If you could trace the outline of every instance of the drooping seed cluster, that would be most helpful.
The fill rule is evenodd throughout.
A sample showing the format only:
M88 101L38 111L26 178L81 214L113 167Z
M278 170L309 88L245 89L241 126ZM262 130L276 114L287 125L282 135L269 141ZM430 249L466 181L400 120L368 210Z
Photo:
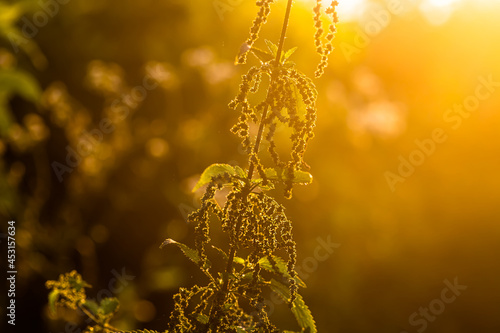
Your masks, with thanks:
M200 257L206 258L205 248L210 240L209 231L209 220L215 216L219 219L223 230L229 237L229 247L238 250L247 249L251 251L247 259L252 268L252 279L250 283L240 285L238 289L242 296L250 300L250 304L256 311L258 322L269 328L268 332L274 332L274 326L270 324L262 304L260 289L262 288L259 260L265 257L270 258L277 250L284 249L288 255L287 270L290 277L288 282L291 296L290 302L294 301L297 290L295 279L296 248L292 233L292 224L285 214L285 208L273 198L261 192L246 192L244 187L235 185L232 191L228 194L226 202L222 210L213 200L217 188L217 176L207 187L206 192L202 199L202 206L188 217L190 223L196 223L196 237L195 244ZM184 290L175 297L176 306L172 315L179 319L174 320L171 329L175 332L175 327L187 329L191 325L200 325L199 323L188 320L185 314L189 299L194 295L195 291L189 291ZM221 326L225 321L242 320L244 312L231 315L231 320L228 312L222 308L223 304L217 305L216 299L211 308L217 314L211 314L211 318L218 317L221 321L216 324ZM212 297L216 298L213 291L203 291L201 299L205 303L196 307L192 314L200 314L205 311L208 299ZM227 305L230 292L224 300ZM236 304L237 299L233 305L238 308ZM204 265L200 261L200 266Z
M218 304L219 306L211 308L215 313L212 314L213 321L209 323L210 332L233 332L237 333L236 327L250 327L254 326L253 318L245 312L239 303L238 297L234 293L229 293L222 304Z
M222 211L221 219L223 231L228 233L230 239L230 243L239 249L245 248L253 250L249 256L249 262L254 265L253 279L258 279L260 270L258 262L261 258L270 256L279 249L285 249L288 256L288 272L291 277L295 277L296 248L292 233L292 224L285 214L285 208L281 205L273 198L263 193L250 193L245 196L241 191L233 191L228 195L226 204ZM291 279L290 284L292 299L295 297L296 288L294 279Z
M213 198L214 198L216 189L220 187L217 183L217 179L215 179L208 184L206 191L201 200L202 206L197 210L188 215L188 223L192 223L196 225L195 230L195 245L201 259L198 264L202 267L206 258L205 249L206 245L210 242L209 227L210 213L216 212L219 209Z
M173 333L200 332L236 332L235 328L242 325L249 327L253 327L253 318L244 311L239 304L238 299L234 294L228 294L223 303L216 306L212 306L210 310L210 317L204 312L208 307L210 299L214 300L216 287L212 282L208 286L204 287L194 286L190 288L180 288L178 293L174 297L174 309L171 313L168 330L167 332ZM188 309L194 306L194 311Z
M252 26L250 29L250 34L246 41L244 45L245 45L247 49L251 48L257 39L258 39L261 28L267 21L267 17L269 16L270 12L270 5L276 0L260 0L256 1L256 6L260 7L257 15L253 22ZM239 56L237 60L237 64L245 64L247 57L248 52L242 52Z
M186 315L186 311L188 307L190 299L199 291L199 287L195 285L192 289L184 288L180 288L178 293L174 295L173 299L175 303L173 312L171 312L169 324L168 331L174 333L191 332L193 327L191 321Z
M235 110L240 109L241 113L237 122L231 130L242 139L242 145L249 155L249 162L254 165L260 176L266 182L263 166L251 141L249 132L250 122L258 123L259 118L263 123L266 128L265 140L269 143L268 151L275 166L280 169L285 169L286 187L285 193L286 197L291 197L292 182L294 171L301 169L306 165L303 158L307 143L314 135L313 131L316 120L316 105L317 92L311 80L293 67L286 67L272 61L251 68L247 73L243 75L238 94L229 104L229 107ZM280 122L293 129L290 137L292 144L291 156L289 161L283 161L279 156L274 138L277 127ZM253 106L248 99L250 94L258 91L252 87L262 80L262 75L267 75L270 80L266 98L261 102Z
M286 217L283 205L278 204L275 199L261 192L257 193L252 192L245 196L240 190L235 190L228 194L226 204L222 210L221 220L223 231L228 233L231 243L236 245L240 248L251 248L255 250L250 257L260 258L271 254L277 250L283 248L294 249L294 243L291 237L291 221Z
M255 66L242 76L242 81L240 85L238 94L234 100L229 103L229 107L235 110L237 106L241 106L241 114L238 119L238 122L231 128L231 132L242 138L242 146L249 154L251 151L248 121L257 122L257 116L254 109L250 105L247 99L250 92L256 92L257 88L259 84L257 79L261 77L260 68Z
M314 37L315 41L316 51L321 57L320 63L318 64L317 69L315 73L315 77L320 77L324 73L324 69L327 67L329 54L333 51L333 47L332 42L334 38L336 31L336 26L335 26L338 22L338 18L336 10L336 6L338 5L338 1L332 1L330 6L326 10L326 14L331 16L331 22L328 28L328 32L323 42L324 31L321 16L322 0L317 0L316 6L313 8L316 32Z

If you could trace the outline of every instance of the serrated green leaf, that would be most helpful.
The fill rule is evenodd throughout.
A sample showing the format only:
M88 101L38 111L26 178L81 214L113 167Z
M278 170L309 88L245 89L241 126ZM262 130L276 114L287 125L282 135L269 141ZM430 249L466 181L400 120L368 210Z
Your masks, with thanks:
M95 301L91 300L86 300L83 305L89 310L92 314L97 315L99 308L99 306Z
M234 166L234 170L235 170L237 176L244 178L246 178L247 177L247 173L242 168L238 166Z
M263 62L268 62L274 59L273 55L267 52L254 47L253 46L250 50L257 58Z
M241 281L251 281L253 278L253 272L251 271L247 273L242 275L241 277ZM261 277L259 275L259 282Z
M227 263L228 257L228 255L221 249L220 248L213 245L211 247L217 251L225 260Z
M278 46L270 41L266 39L265 42L269 50L273 56L273 58L275 58L277 54L278 48Z
M174 240L170 239L166 239L160 246L161 249L166 246L172 244L173 244L179 247L186 257L198 265L200 264L201 259L197 251L182 243L177 242ZM207 257L202 265L205 269L211 267L211 264Z
M281 59L281 63L282 63L286 62L289 57L296 51L298 47L294 47L286 51L283 55Z
M274 184L267 182L269 183L265 185L261 184L263 183L263 179L262 178L252 179L252 183L258 185L259 188L264 191L268 191L273 189L275 188Z
M260 189L264 191L269 191L274 189L275 188L274 184L270 183L266 184L268 185L259 185Z
M313 178L311 174L307 172L299 170L295 170L297 171L294 171L294 177L292 180L293 183L300 184L308 184L312 183ZM282 169L268 168L265 171L266 177L270 180L276 180L283 181L287 180L286 177L286 172L284 175L284 170Z
M41 90L37 81L29 74L23 71L11 69L6 69L4 70L0 70L0 91L4 91L8 94L17 94L29 101L36 102L38 101L41 95Z
M219 176L224 174L228 174L232 176L236 175L237 173L234 167L228 164L213 164L205 169L196 185L193 189L193 192L197 190L203 186L211 182L213 177Z
M310 173L303 171L298 170L294 172L294 177L292 181L295 183L302 184L308 184L312 183L313 177Z
M117 298L111 297L113 298L106 298L102 300L99 306L99 312L100 314L105 316L109 316L113 314L118 311L119 306L119 302Z
M240 264L244 266L245 266L245 259L244 259L240 257L234 257L233 260L233 262Z
M287 264L282 258L272 255L272 259L276 262L275 263L274 267L268 257L264 257L260 259L258 263L259 263L260 267L268 271L279 274L286 277L287 279L291 278L287 268ZM295 280L297 285L303 288L306 288L306 285L300 277L296 273Z
M82 278L80 274L76 274L75 276L68 276L68 282L70 286L70 288L74 289L77 291L79 291L85 288L89 288L92 286L89 284L84 280Z
M198 321L199 322L203 324L207 324L209 320L209 317L206 315L202 314L198 314L196 318Z
M301 295L297 293L294 301L293 301L291 310L297 321L297 322L304 332L317 333L315 322L309 309L306 305ZM288 287L277 281L271 278L270 288L286 301L290 298L290 293Z
M49 293L48 300L50 310L52 314L55 314L56 312L56 303L58 299L60 293L59 292L56 288Z

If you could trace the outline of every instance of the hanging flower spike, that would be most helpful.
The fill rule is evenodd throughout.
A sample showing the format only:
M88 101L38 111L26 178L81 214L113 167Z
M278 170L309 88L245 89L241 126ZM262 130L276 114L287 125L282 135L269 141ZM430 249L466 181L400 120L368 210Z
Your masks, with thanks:
M331 15L331 22L329 26L327 35L324 42L322 39L324 32L323 26L321 20L321 0L317 0L317 3L313 10L314 14L314 18L316 31L315 36L315 44L317 53L322 57L319 63L315 72L315 77L318 78L324 74L324 70L328 65L328 59L329 55L333 50L333 46L332 42L334 38L336 31L336 25L338 22L338 17L336 9L339 1L332 1L329 7L325 11L327 15Z
M258 39L260 30L263 24L265 24L270 13L270 5L276 0L260 0L255 3L260 8L258 12L257 17L254 19L253 24L250 30L250 35L247 39L243 45L246 50L247 51L241 52L241 50L236 62L238 64L245 64L246 62L248 52L251 48L257 39Z

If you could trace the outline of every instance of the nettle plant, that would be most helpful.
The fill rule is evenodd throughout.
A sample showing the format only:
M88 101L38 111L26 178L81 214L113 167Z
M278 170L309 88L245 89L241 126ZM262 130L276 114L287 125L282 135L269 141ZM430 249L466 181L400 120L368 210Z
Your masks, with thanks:
M296 247L292 233L292 223L285 214L285 208L268 194L277 186L283 187L285 198L291 198L293 184L311 184L312 177L303 158L307 143L312 138L316 120L316 105L317 92L311 79L297 70L289 58L296 49L283 50L293 0L288 0L281 34L278 45L266 40L268 52L254 47L262 27L267 21L274 0L256 1L259 11L250 30L250 35L242 46L235 63L244 65L250 53L260 62L243 75L238 94L229 104L230 108L240 112L238 120L231 130L241 138L243 146L248 155L248 169L226 164L213 164L204 171L194 190L205 188L200 208L188 215L188 222L195 225L195 249L171 239L165 240L160 247L176 245L208 278L208 285L180 289L174 297L175 305L165 332L283 332L270 322L262 293L270 289L288 304L302 332L317 332L314 320L298 291L298 287L306 287L294 269L296 262ZM59 281L48 281L50 307L62 306L83 311L94 323L86 332L110 332L121 331L108 324L119 307L116 298L103 299L100 303L86 299L85 290L89 285L74 271L59 277ZM333 1L325 12L331 19L327 32L322 26L322 1L318 0L313 10L316 32L314 37L316 49L321 59L314 76L321 77L327 64L338 20L336 11L337 1ZM291 142L290 157L282 160L274 137L279 126L288 127ZM217 248L210 237L210 225L214 223L220 223L222 230L227 236L228 244ZM216 192L228 187L229 192L224 202L220 204L215 198ZM220 272L212 266L211 259L224 263ZM265 139L268 145L267 153L259 149ZM251 135L251 128L257 128L255 139ZM262 162L267 160L273 166L267 167ZM253 101L260 96L265 96L259 101ZM152 332L145 330L136 332Z

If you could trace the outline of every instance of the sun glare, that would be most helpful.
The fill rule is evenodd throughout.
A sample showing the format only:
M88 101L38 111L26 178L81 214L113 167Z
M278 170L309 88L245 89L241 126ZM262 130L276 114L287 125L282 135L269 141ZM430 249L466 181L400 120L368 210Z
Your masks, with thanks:
M428 0L429 4L436 7L440 7L449 6L458 1L456 0Z
M483 7L487 5L500 5L500 0L404 0L402 2L404 7L411 8L415 8L419 9L431 24L438 25L445 23L450 17L453 12L457 9L460 4L471 3ZM361 20L364 13L372 6L377 4L369 0L338 0L339 4L337 7L338 14L342 21L350 21ZM316 0L297 0L303 3L309 5L316 3ZM332 0L322 0L323 4L325 8L331 4ZM387 0L385 2L386 6L391 1ZM384 1L383 3L376 6L384 6Z
M353 20L359 18L360 14L366 5L367 0L354 0L344 1L340 0L337 7L337 11L342 20L348 21ZM324 8L326 8L331 4L332 0L322 0ZM300 1L309 5L310 4L316 3L316 0L300 0Z
M443 24L448 21L452 14L455 8L455 5L462 1L460 0L423 0L420 6L420 10L429 23L435 25L439 25Z
M339 1L339 4L337 8L339 16L349 20L355 19L359 14L361 12L359 8L363 8L366 4L366 0L352 0L350 1ZM323 0L324 5L327 6L332 2L329 0Z

